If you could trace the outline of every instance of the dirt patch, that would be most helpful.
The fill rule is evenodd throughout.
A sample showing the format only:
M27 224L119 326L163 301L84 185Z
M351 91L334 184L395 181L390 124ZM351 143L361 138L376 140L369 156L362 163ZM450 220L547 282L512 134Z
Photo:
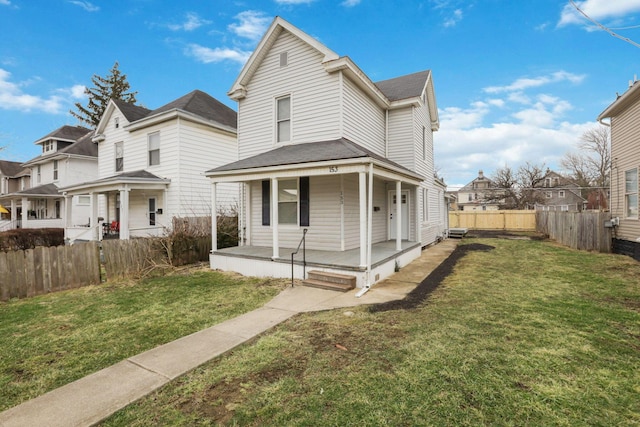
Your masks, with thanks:
M546 240L547 236L539 233L533 232L516 232L501 230L469 230L466 236L468 238L498 238L514 240L534 240L539 241Z
M473 244L463 245L459 246L435 269L412 291L403 299L371 306L369 312L381 312L402 309L414 309L424 302L428 297L452 271L458 261L470 251L488 251L494 249L493 246L475 243Z

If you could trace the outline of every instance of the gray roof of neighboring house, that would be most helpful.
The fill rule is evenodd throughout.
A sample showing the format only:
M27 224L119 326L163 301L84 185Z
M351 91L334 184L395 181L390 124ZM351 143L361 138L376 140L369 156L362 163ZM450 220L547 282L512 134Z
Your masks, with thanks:
M38 139L35 143L37 144L50 139L61 140L70 142L75 141L89 133L92 130L81 126L75 126L65 125Z
M235 129L237 128L237 113L233 110L208 94L199 90L195 90L173 101L150 112L147 116L148 117L164 112L176 109L186 111L204 118Z
M430 70L427 70L378 82L374 82L378 88L390 101L394 101L421 96L431 72Z
M345 138L335 140L297 144L284 146L258 155L224 165L206 172L209 173L251 169L276 166L308 163L326 161L365 158L372 158L404 170L413 175L418 174L400 165L374 153L360 146Z
M74 142L59 150L48 154L35 157L24 163L25 166L31 163L40 163L43 161L54 158L62 154L82 156L93 157L98 157L98 148L96 144L91 141L95 131L87 129L87 132L79 137ZM50 135L52 135L57 131L53 131ZM53 135L51 138L56 138Z
M58 188L55 184L51 183L16 192L16 194L27 195L48 196L52 196L54 195L59 196Z
M146 117L152 111L147 108L130 103L120 100L113 99L113 101L126 118L130 123Z
M23 172L22 162L16 162L4 160L0 160L0 174L9 177L13 177L17 176Z

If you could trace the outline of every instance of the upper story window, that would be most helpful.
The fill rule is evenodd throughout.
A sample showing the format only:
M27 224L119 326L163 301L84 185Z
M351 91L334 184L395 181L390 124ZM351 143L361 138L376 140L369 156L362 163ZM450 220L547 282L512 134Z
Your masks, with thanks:
M115 117L114 120L114 126L116 129L120 127L119 118L120 117Z
M551 178L545 178L544 188L545 187L550 187L551 185Z
M638 173L637 168L625 171L625 200L626 218L638 218Z
M58 180L58 160L54 160L53 163L53 180L56 181Z
M37 168L37 183L40 184L41 182L41 165L38 165Z
M124 155L123 148L123 142L121 141L115 143L115 172L119 172L123 171Z
M148 166L160 165L160 132L156 132L148 135Z
M42 146L43 148L43 153L47 153L55 150L55 142L52 140L48 140L44 142Z
M558 197L561 198L565 198L565 196L566 194L564 190L560 190L558 193Z
M423 125L422 130L422 146L423 156L423 160L426 160L427 158L426 136L426 129Z
M550 191L546 191L545 193L545 197L548 199L552 198L552 192Z
M291 140L291 97L289 96L276 99L276 142L286 142Z

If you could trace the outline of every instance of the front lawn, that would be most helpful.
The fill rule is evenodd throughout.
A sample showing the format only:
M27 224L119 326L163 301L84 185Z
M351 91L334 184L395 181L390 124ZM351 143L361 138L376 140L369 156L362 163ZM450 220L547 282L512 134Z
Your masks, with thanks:
M488 251L473 251L460 260L453 273L417 309L376 311L364 307L298 315L253 342L201 367L106 420L104 426L189 425L322 425L405 426L516 425L521 426L640 425L640 264L624 256L593 254L566 249L549 242L494 239L467 239L462 243L481 243L495 248Z
M140 283L121 282L89 287L0 304L0 411L11 407L139 353L260 307L278 293L285 282L246 278L204 270L200 270L188 275L173 275L146 280Z

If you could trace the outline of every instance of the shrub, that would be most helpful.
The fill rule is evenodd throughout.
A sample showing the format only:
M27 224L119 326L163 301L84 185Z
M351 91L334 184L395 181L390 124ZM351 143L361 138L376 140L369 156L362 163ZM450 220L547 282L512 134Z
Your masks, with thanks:
M4 251L34 249L37 246L43 246L47 247L64 245L64 229L58 228L23 229L15 229L0 233L0 250Z

